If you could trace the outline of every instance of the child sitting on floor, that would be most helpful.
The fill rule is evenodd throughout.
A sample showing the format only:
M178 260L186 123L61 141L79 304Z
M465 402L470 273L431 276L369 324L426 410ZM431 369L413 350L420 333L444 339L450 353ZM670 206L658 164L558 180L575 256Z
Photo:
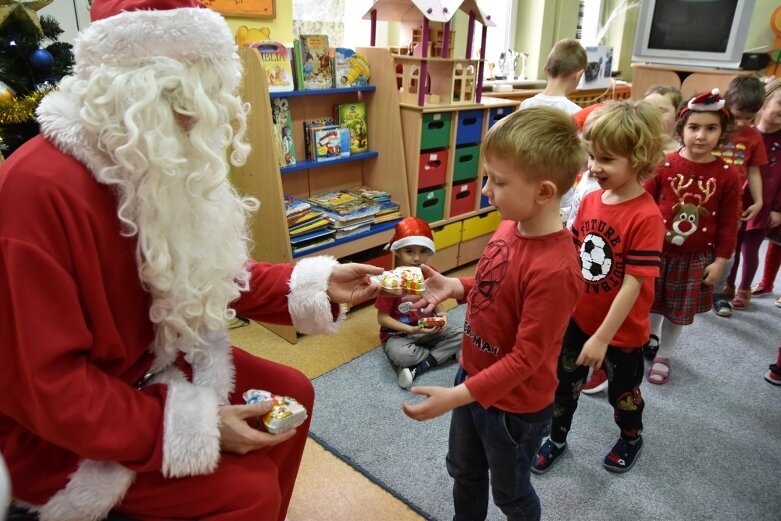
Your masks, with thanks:
M455 357L461 348L463 333L459 327L447 327L447 313L442 305L438 305L431 313L427 315L411 308L411 303L403 301L402 296L380 295L375 302L378 313L378 321L381 326L380 335L384 350L389 359L399 368L398 383L401 388L408 389L415 378L451 358ZM396 267L404 266L419 267L428 260L435 250L431 229L426 221L417 217L408 217L396 224L395 232L388 246L394 254ZM443 325L431 327L417 325L420 318L434 315L445 320Z

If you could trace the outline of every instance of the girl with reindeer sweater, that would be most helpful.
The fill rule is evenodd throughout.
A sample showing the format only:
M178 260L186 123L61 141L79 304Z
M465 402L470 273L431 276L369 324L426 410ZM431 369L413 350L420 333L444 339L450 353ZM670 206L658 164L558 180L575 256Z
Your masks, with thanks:
M696 314L709 311L712 306L713 285L718 281L726 263L735 249L739 207L739 178L736 170L711 153L726 135L731 118L717 90L691 98L680 110L676 119L676 131L683 144L682 148L668 155L645 186L659 206L665 225L665 235L660 276L656 279L655 298L651 313L651 335L645 351L654 359L647 381L656 384L665 384L670 375L670 355L684 326L692 323Z

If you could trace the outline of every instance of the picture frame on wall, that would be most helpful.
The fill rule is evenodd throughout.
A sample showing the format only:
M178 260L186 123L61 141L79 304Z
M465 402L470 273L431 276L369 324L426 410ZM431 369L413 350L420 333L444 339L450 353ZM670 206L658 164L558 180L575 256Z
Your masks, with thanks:
M274 19L276 15L275 0L204 0L204 3L210 8L224 15L249 18Z

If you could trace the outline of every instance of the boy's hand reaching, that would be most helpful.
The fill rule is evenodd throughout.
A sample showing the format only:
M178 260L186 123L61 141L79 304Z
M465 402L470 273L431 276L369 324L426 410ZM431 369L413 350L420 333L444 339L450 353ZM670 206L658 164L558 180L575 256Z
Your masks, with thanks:
M439 416L460 406L465 405L474 401L474 398L463 383L455 387L451 388L447 388L435 386L430 386L412 387L411 393L416 395L427 396L425 400L416 404L403 403L402 407L404 412L408 417L418 421L425 421Z
M595 336L592 336L584 345L580 354L576 361L576 364L588 366L595 370L596 370L602 366L608 346L607 342L601 340Z
M428 314L432 312L435 306L451 297L462 298L464 290L461 282L457 279L446 277L437 272L428 266L424 264L420 266L425 279L425 292L421 295L417 297L408 297L404 299L414 303L412 309L420 309L421 313Z

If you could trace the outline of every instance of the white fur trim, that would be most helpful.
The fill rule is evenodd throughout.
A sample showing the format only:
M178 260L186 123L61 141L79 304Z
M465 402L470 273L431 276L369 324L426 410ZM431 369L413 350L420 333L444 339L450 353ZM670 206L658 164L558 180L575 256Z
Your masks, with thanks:
M165 411L163 445L163 457L162 472L165 477L173 478L204 474L214 471L218 465L220 457L220 438L218 409L221 403L213 389L201 387L185 382L169 383Z
M115 462L99 462L91 460L83 460L76 471L71 475L67 486L59 491L44 505L38 509L40 521L96 521L105 518L109 512L122 498L131 485L135 477L135 473Z
M229 341L227 331L209 332L203 335L206 347L203 351L197 352L190 362L193 369L193 383L197 385L211 388L216 392L221 404L229 404L229 395L233 392L235 383L235 368L232 355L232 346Z
M288 306L293 324L297 331L305 334L336 333L346 317L344 310L340 309L338 318L334 322L331 302L327 295L328 281L333 270L338 263L332 256L317 256L301 259L296 265L291 275L290 282L290 292L288 296Z
M238 60L235 41L226 22L221 15L209 9L201 8L181 8L169 10L142 10L123 12L92 23L77 37L73 50L77 73L84 69L101 65L136 66L138 60L154 57L168 57L178 61L191 62L207 60Z
M410 236L394 241L390 247L390 251L394 252L404 247L413 245L422 246L428 248L432 253L436 252L434 241L424 236Z

